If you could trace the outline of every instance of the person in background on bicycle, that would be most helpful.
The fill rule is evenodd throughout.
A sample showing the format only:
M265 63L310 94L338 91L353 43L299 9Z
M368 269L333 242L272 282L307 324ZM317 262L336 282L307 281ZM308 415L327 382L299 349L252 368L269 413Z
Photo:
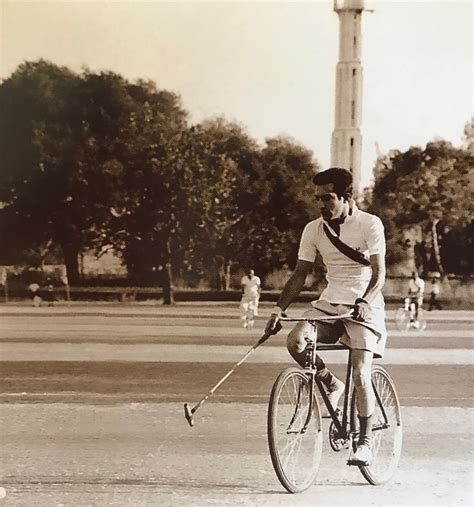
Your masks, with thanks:
M418 317L419 309L422 307L423 303L425 284L424 280L420 277L416 271L413 271L410 279L408 285L408 296L415 305L415 310L414 321L418 323Z
M245 320L250 306L253 309L253 315L258 316L258 306L261 289L261 281L259 277L255 275L255 271L251 268L247 270L247 274L242 277L241 282L241 289L242 295L240 304L241 314L241 319ZM246 327L246 321L242 326Z
M383 224L378 217L358 209L352 197L352 174L343 168L331 168L315 175L312 182L316 185L315 197L320 207L321 217L308 223L304 229L301 237L296 267L284 288L266 326L266 332L276 333L281 327L279 319L303 288L307 275L312 270L317 251L321 256L326 269L327 284L318 301L311 302L312 309L302 314L307 317L346 313L353 307L352 318L332 323L318 324L318 341L325 343L334 343L338 340L352 349L353 382L355 387L360 429L356 450L351 452L348 464L368 464L372 459L371 443L372 417L375 407L375 397L371 381L371 370L373 357L382 357L386 341L384 300L381 291L385 281L385 253L386 247ZM304 368L306 343L305 338L311 332L312 326L307 322L299 322L288 335L287 348L294 359ZM332 407L336 407L345 385L329 371L321 358L317 356L317 375L327 390ZM334 235L351 249L351 257L334 244ZM333 241L329 239L328 233L332 235Z

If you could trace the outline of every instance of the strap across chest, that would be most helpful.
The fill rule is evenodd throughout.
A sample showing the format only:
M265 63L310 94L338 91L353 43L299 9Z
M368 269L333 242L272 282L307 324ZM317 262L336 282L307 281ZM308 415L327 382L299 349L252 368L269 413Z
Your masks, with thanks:
M343 254L347 257L356 262L365 266L370 266L370 261L363 253L356 250L342 241L341 239L330 231L326 224L323 223L323 228L326 235L331 243Z

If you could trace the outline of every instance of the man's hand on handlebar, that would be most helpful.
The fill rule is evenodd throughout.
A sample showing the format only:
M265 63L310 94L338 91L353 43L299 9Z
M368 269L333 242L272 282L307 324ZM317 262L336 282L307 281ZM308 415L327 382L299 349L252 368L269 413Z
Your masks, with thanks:
M283 311L277 306L273 308L273 309L270 317L266 325L265 329L265 333L273 335L278 333L282 329L282 325L279 321L280 317L284 316Z
M362 322L366 321L369 317L370 313L370 308L368 302L361 298L357 298L355 302L353 312L353 316L354 320Z

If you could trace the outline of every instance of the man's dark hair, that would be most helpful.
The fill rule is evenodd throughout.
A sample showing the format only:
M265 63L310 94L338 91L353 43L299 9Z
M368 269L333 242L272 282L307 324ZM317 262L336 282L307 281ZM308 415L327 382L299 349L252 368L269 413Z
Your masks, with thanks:
M313 183L316 185L320 185L333 184L333 191L339 197L351 198L352 194L352 185L353 181L352 174L345 169L336 167L334 167L318 173L313 178Z

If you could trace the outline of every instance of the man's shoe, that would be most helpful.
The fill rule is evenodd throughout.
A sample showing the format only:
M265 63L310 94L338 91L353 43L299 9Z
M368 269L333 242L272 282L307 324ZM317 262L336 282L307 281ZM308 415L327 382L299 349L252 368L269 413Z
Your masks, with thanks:
M356 451L352 450L347 463L348 465L363 466L369 466L373 459L373 455L370 446L367 444L364 444L357 446Z
M345 389L345 384L334 376L330 384L327 389L328 398L330 403L332 407L336 410L338 406L338 403Z

